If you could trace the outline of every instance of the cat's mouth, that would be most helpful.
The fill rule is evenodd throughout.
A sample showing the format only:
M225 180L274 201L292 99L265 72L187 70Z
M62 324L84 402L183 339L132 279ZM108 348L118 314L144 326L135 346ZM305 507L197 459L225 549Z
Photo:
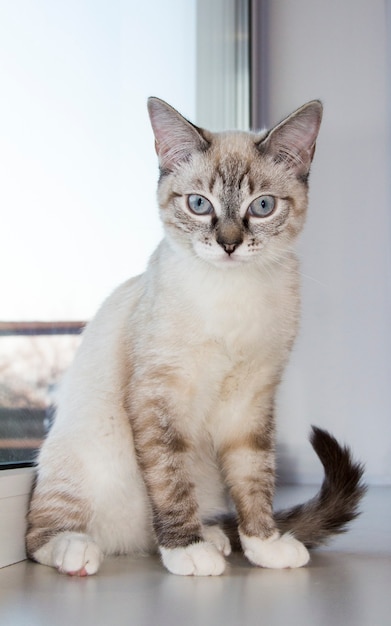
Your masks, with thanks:
M221 246L206 246L199 242L194 242L193 247L194 251L198 257L209 264L219 268L228 269L245 265L249 263L255 256L251 254L246 254L246 251L241 245L235 250L231 252L227 252Z
M238 253L226 254L228 253L222 253L220 261L225 265L241 264L245 262L245 259Z
M246 257L237 252L230 254L224 252L218 255L204 257L208 262L219 268L228 269L235 267L243 266L245 264L250 260Z

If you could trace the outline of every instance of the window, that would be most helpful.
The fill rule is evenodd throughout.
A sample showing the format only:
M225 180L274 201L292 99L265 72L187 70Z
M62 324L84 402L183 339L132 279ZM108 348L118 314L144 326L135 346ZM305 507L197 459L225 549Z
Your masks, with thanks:
M23 464L30 464L34 462L38 450L51 425L54 414L55 395L61 377L68 366L80 341L80 333L84 326L83 322L0 322L0 464L13 467Z
M0 199L3 215L0 251L0 405L0 465L31 463L52 419L53 402L58 382L80 340L78 333L111 290L128 277L141 272L162 234L156 207L157 162L146 107L148 95L163 97L191 118L195 118L195 45L196 3L173 0L164 3L106 2L97 4L84 1L61 3L39 0L33 4L26 1L2 3L0 10L0 41L2 92L8 96L0 101L0 166L2 173Z

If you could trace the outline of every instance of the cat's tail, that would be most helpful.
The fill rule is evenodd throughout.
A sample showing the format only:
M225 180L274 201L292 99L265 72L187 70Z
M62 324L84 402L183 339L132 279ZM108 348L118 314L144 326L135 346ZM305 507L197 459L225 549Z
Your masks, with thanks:
M325 475L320 489L317 495L307 502L289 509L276 512L274 518L281 533L290 532L310 549L324 544L334 535L346 532L348 524L360 514L358 506L367 488L362 480L364 469L362 464L354 461L348 447L342 447L332 435L325 431L313 426L310 441L324 468Z
M334 535L346 532L348 524L360 514L358 507L361 500L366 491L366 487L362 480L364 469L362 464L354 461L348 447L342 447L333 436L327 432L313 426L310 441L324 468L325 475L320 489L316 496L307 502L282 511L277 511L274 516L278 528L281 533L289 532L308 548L314 548L324 544ZM234 532L235 521L232 516L226 516L222 525L229 536L234 548L239 546L237 527Z

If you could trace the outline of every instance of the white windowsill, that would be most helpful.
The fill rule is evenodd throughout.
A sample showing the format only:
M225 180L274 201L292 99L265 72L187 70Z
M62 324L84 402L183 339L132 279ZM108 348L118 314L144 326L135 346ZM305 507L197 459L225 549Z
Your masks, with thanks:
M0 471L0 567L4 567L22 560L26 559L24 541L25 527L26 523L25 520L29 496L34 475L34 468L22 468L20 469L12 469Z

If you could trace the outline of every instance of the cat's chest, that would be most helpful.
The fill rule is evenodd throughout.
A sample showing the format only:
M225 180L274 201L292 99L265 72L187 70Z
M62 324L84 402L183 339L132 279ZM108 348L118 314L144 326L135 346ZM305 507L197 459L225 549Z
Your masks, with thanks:
M184 308L183 327L192 327L195 336L203 337L207 340L214 339L224 345L227 351L239 359L267 350L289 341L295 332L298 314L298 296L284 280L268 281L257 280L253 275L230 275L228 271L220 280L216 280L193 282L187 292L191 305Z
M297 290L290 280L289 273L280 272L272 276L265 276L248 268L238 271L215 271L192 265L164 262L151 277L150 286L141 300L131 324L137 361L147 362L152 358L160 361L191 368L192 363L200 371L221 371L221 375L225 375L229 369L242 362L251 362L260 366L266 361L282 362L296 333L299 300Z

